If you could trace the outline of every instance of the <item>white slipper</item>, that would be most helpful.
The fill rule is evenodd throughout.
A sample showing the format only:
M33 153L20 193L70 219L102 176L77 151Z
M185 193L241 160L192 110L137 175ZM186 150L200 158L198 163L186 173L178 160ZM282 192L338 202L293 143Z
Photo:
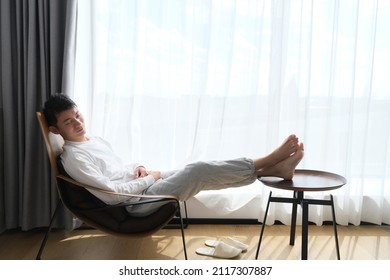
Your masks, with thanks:
M242 251L225 243L221 242L214 247L204 247L196 249L196 253L200 255L210 256L212 257L228 259L234 258L238 256Z
M212 247L216 247L218 244L223 243L224 243L231 246L241 250L243 252L247 251L248 247L248 245L241 242L231 237L228 237L222 240L206 240L205 243L207 246Z

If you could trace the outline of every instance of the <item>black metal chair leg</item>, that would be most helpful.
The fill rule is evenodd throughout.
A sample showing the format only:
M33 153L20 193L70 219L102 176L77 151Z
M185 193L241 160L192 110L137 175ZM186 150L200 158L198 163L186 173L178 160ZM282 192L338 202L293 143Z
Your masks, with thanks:
M181 230L182 239L183 247L184 252L185 260L188 260L188 258L187 254L185 238L184 231L185 226L184 225L182 216L180 211L179 210L179 215ZM186 208L186 206L184 207ZM186 209L184 210L186 211ZM187 216L187 213L186 214Z
M54 219L56 218L58 211L60 207L61 201L59 200L55 209L55 211L51 219L49 226L47 230L44 238L42 242L38 253L36 257L36 260L41 260L41 256L45 246L51 230L53 225Z
M337 228L336 217L335 213L334 204L333 195L330 195L331 203L332 214L333 220L333 224L335 240L336 247L337 259L340 260L340 255L339 246L338 237Z
M268 212L271 198L272 194L272 190L269 195L269 196L266 208L265 215L264 215L262 227L261 232L259 238L256 254L255 258L257 261L258 257L260 248L264 231L265 226Z
M183 204L184 204L185 220L184 228L187 228L189 224L188 214L187 209L186 201L184 201Z
M181 212L178 212L175 218L173 218L171 222L164 226L164 229L178 229L182 226L177 222L177 219L181 220L179 218L181 214ZM183 218L184 229L185 228L187 228L189 224L188 212L187 209L186 201L183 201L185 218Z

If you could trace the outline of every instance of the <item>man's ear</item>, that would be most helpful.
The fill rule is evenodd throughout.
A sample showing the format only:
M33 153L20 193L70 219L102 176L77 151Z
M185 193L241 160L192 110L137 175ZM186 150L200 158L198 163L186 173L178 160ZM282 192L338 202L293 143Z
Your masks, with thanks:
M60 134L59 130L54 126L49 126L48 128L50 132L54 133L55 134Z

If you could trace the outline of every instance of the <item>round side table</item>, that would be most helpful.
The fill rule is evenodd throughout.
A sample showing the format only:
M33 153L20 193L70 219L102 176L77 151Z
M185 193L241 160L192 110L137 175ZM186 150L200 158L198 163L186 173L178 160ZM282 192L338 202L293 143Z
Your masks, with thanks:
M258 244L256 255L257 260L263 235L270 203L272 202L281 203L292 203L292 210L290 236L290 245L294 245L295 237L297 210L297 204L301 205L302 209L302 235L301 260L307 260L308 256L308 217L309 205L324 205L331 206L332 210L333 225L336 245L337 258L340 259L336 220L334 206L333 197L331 194L329 199L306 199L304 196L304 192L311 191L328 191L338 189L347 183L346 179L342 176L333 173L315 170L297 169L292 180L284 180L280 178L272 177L263 177L259 178L260 182L269 187L280 189L293 191L293 197L291 198L272 196L272 190L270 193L267 204Z

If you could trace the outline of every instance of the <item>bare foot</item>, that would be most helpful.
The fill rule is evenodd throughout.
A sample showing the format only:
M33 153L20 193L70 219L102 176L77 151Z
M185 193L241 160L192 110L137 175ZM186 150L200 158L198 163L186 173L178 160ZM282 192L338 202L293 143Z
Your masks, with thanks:
M286 180L290 180L293 178L296 166L297 166L303 157L304 155L304 148L303 143L302 143L298 145L298 148L294 154L286 158L275 165L270 167L265 168L258 171L258 175L264 177L269 176L278 177L282 178Z
M298 142L298 138L293 134L289 136L288 136L283 143L270 154L269 153L269 157L271 160L271 165L274 165L288 158L289 157L298 150L299 146Z

